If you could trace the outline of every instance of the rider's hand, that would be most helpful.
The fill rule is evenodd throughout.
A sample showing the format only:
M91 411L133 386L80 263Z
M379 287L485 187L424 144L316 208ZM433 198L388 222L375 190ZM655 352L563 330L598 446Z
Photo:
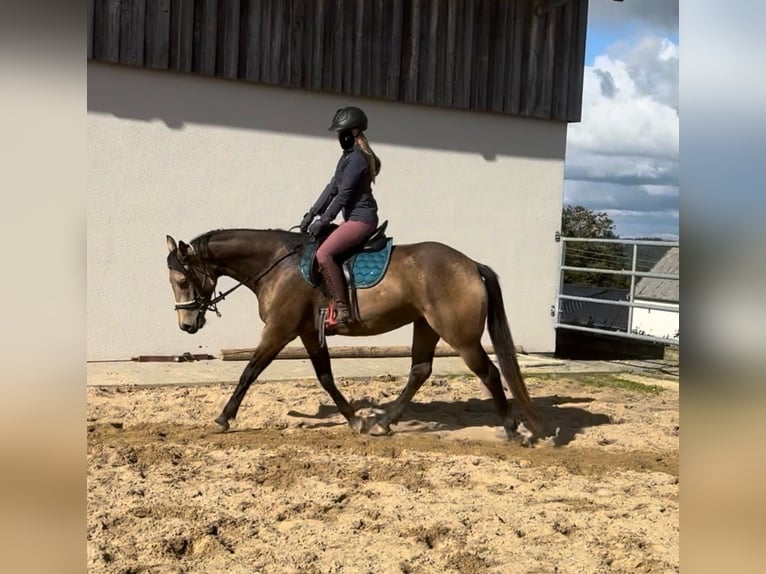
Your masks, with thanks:
M317 219L317 220L310 224L308 228L308 233L316 238L320 235L322 231L325 226L321 219Z
M307 232L311 223L313 219L314 215L310 210L304 215L302 220L300 224L300 230L303 234Z

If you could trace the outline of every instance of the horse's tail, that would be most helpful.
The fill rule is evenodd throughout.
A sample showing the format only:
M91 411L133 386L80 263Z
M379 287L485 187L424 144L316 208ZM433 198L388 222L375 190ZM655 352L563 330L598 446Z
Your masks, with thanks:
M488 314L487 321L490 338L492 342L502 375L508 383L514 398L520 402L535 430L539 430L539 416L529 396L519 365L514 344L505 311L502 293L497 274L488 266L477 263L479 272L484 281L488 296Z

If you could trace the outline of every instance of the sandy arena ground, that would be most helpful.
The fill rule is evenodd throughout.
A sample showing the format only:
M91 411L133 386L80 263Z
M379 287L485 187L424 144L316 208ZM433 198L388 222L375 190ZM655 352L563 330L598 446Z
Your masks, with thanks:
M501 440L492 405L477 379L469 376L434 377L424 385L391 436L378 438L354 434L317 382L306 380L254 383L228 433L220 433L213 422L234 388L226 384L144 387L133 385L88 387L88 571L94 573L356 573L578 573L678 572L679 529L678 482L679 414L678 382L633 374L550 375L527 376L527 385L538 409L559 433L529 449ZM365 380L339 380L339 386L356 408L369 409L393 400L405 379L384 376Z

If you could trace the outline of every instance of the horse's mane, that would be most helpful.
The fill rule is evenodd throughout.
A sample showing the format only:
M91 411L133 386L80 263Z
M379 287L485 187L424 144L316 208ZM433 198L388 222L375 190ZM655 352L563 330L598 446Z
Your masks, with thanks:
M224 234L230 234L235 235L239 233L248 234L252 233L259 234L266 234L282 243L288 248L292 250L305 245L308 240L307 235L282 229L261 229L239 228L221 228L208 231L192 239L190 243L203 258L209 253L208 244L213 237Z

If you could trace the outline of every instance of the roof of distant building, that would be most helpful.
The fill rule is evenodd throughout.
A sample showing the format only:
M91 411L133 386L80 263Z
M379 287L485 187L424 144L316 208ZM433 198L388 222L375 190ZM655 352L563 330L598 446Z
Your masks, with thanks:
M635 294L635 299L671 302L679 302L679 280L669 279L662 279L643 277L636 283ZM667 274L679 274L679 248L675 247L668 250L665 254L652 268L652 272Z

